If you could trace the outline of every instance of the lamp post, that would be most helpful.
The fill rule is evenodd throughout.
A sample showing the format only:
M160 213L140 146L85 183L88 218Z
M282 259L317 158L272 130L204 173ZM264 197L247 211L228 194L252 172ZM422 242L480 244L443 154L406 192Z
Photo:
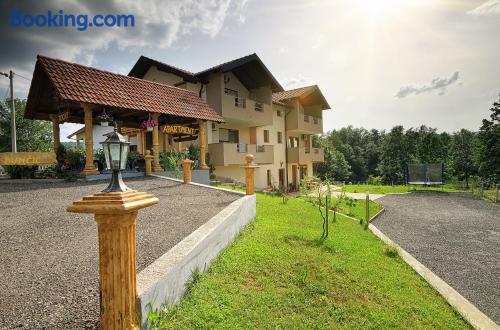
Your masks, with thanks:
M107 188L102 191L105 192L124 192L131 190L123 183L121 171L125 169L130 142L127 141L122 135L117 132L117 128L116 125L114 131L102 144L106 162L108 168L112 170L112 179Z
M111 183L101 192L74 202L67 210L69 212L94 214L98 229L99 251L100 321L100 329L140 329L137 314L136 265L136 219L138 210L159 203L158 198L153 195L128 188L123 182L121 172L125 167L129 144L115 129L114 133L102 143L107 165L113 171Z

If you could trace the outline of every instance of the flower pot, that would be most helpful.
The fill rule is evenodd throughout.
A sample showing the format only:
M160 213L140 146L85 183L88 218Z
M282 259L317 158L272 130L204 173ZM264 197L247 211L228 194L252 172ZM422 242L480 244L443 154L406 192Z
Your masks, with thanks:
M150 131L148 132L153 131L153 127L146 127L147 131Z
M110 123L106 121L103 121L99 123L101 124L99 125L104 126L108 126L109 124Z

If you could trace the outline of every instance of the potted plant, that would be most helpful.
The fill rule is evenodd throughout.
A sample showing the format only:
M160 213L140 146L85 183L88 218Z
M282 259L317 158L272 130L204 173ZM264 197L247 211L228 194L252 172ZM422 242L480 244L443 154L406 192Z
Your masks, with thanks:
M158 121L149 119L144 121L143 122L141 126L141 127L146 128L147 131L152 131L155 126L158 126Z
M108 126L110 121L111 123L113 120L112 116L106 113L104 109L102 113L97 118L97 119L100 123L101 126Z

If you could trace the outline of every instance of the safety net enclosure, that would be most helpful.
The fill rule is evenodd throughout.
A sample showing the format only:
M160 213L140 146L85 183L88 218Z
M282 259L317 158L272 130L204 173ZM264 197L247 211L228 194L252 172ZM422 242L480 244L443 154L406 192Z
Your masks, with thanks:
M406 182L407 184L418 185L424 185L428 186L435 185L444 185L444 163L442 162L440 163L422 163L406 164L405 172Z

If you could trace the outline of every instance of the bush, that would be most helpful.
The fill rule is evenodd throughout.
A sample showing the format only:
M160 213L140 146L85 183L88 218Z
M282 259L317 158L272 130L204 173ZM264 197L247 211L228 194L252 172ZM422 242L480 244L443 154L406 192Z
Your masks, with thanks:
M185 154L182 152L164 152L160 153L160 166L166 171L179 171L180 166L180 162L185 159Z
M9 174L10 178L15 179L27 179L34 178L35 173L38 167L39 166L29 166L13 165L9 166L5 165L4 168L7 174Z
M382 178L379 176L375 176L369 175L367 180L367 184L372 185L381 185L382 183Z
M384 248L384 254L389 257L394 258L398 257L399 255L398 249L393 245L385 245Z

